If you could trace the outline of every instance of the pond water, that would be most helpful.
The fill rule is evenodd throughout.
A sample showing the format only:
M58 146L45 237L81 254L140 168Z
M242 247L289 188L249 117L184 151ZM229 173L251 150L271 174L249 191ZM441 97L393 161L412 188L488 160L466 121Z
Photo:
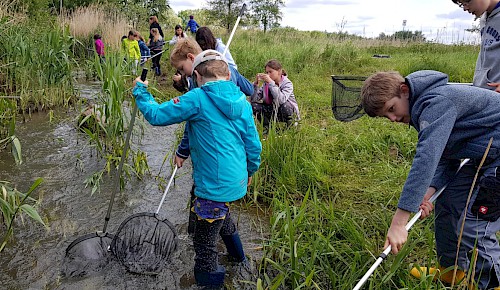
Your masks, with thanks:
M170 189L159 216L169 220L175 227L179 236L178 248L171 257L167 266L160 274L153 276L128 273L119 262L113 259L100 271L78 278L62 278L61 267L66 248L77 238L87 234L102 230L113 187L113 177L103 177L100 191L91 196L91 188L85 188L85 179L95 172L101 170L105 163L90 145L86 136L75 128L75 116L79 113L72 111L57 111L55 121L50 122L47 113L34 114L30 120L17 126L16 133L22 144L23 164L16 166L10 152L0 152L0 180L9 181L22 192L26 192L37 177L45 179L33 195L40 199L39 213L48 225L48 229L26 217L23 224L18 218L14 230L14 236L0 255L0 274L1 288L8 289L196 289L193 273L194 253L191 240L187 234L189 192L192 186L191 165L188 160L177 172L175 183ZM172 169L168 162L163 164L165 156L169 162L177 144L176 132L177 125L162 127L153 127L147 124L142 138L138 138L139 129L132 138L132 146L146 152L151 174L139 181L134 179L116 196L106 232L114 233L122 221L132 214L143 212L155 212L163 193L159 186L158 176L167 181ZM262 257L261 245L268 227L268 217L261 211L237 203L232 206L233 218L238 221L238 227L247 256L251 258L254 269ZM92 98L100 88L99 83L84 83L77 86L83 98ZM229 265L226 283L236 289L246 288L232 278ZM2 237L5 231L5 227L0 227ZM221 242L220 252L225 252ZM245 287L254 290L256 286Z

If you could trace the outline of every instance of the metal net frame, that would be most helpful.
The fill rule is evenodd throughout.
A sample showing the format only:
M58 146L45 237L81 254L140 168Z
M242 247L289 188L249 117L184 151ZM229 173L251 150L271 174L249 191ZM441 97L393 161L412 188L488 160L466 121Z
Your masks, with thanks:
M364 115L364 113L361 102L361 96L360 94L363 83L367 77L361 76L342 76L332 75L332 111L335 118L340 121L347 122L357 119Z
M160 219L157 214L145 212L132 215L122 222L117 231L111 245L111 250L115 256L125 267L130 272L142 274L156 275L165 267L171 254L176 250L178 242L176 231L172 223L165 219Z

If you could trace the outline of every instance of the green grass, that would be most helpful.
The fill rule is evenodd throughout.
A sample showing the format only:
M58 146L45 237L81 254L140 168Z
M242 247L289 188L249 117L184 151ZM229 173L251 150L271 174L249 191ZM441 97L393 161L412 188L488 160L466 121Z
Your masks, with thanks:
M377 71L396 70L405 75L420 69L434 69L450 74L450 82L471 82L478 50L476 46L365 40L317 32L302 32L291 29L277 29L266 33L241 29L236 32L230 50L242 74L253 82L256 73L264 71L264 64L273 57L281 62L294 86L302 117L299 128L272 131L262 141L263 148L261 169L254 176L248 195L249 206L270 207L270 234L264 245L265 257L261 262L260 281L255 281L257 289L351 289L367 270L383 250L384 239L415 152L417 133L404 125L391 123L387 120L364 117L349 123L342 123L333 118L331 107L332 75L354 75L367 76ZM30 39L9 30L9 50L3 42L0 52L8 51L4 64L24 61L42 72L40 78L35 78L35 69L24 69L7 65L0 72L0 77L7 78L6 86L10 91L21 93L36 90L48 91L54 85L67 84L70 69L62 60L69 56L68 63L76 61L67 53L68 37L65 31L43 32L42 41L55 46L54 55L44 52L44 62L50 61L57 68L40 63L32 54L39 50L30 44ZM389 256L366 284L366 289L445 289L444 285L434 282L429 276L419 280L409 277L408 271L415 262L424 265L435 265L434 241L431 219L415 225L404 248L398 256ZM109 67L97 73L104 82L103 114L112 118L105 129L107 137L103 140L97 135L89 135L98 145L114 153L107 157L112 165L121 150L122 134L126 127L127 118L122 115L121 105L131 86L130 79L124 79L125 71L120 68L120 59L109 52ZM164 101L178 95L170 86L170 80L162 84L154 80L150 83L156 97ZM171 76L174 72L166 54L162 59L164 70ZM214 29L215 35L227 41L228 35ZM373 54L388 54L391 58L373 58ZM63 74L58 78L55 74L60 68ZM37 97L42 102L47 102L47 98ZM19 56L14 53L13 47L17 47ZM140 157L133 164L142 164Z

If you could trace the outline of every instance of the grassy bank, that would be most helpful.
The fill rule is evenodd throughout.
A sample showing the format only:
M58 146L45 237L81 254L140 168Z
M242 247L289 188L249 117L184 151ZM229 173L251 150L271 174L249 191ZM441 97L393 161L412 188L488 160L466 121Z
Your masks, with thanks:
M414 71L424 69L438 70L449 74L451 82L471 82L478 48L470 46L423 43L381 42L372 40L340 39L334 34L280 30L265 34L251 31L237 31L231 50L241 72L252 82L256 73L263 71L265 62L272 57L280 60L293 83L303 119L299 129L269 135L263 142L262 164L251 189L251 198L263 201L272 208L271 235L265 247L265 259L262 265L261 285L265 289L351 289L383 250L383 242L414 154L417 135L413 129L381 119L370 119L366 116L352 122L344 123L334 120L331 109L331 75L367 75L380 70L396 70L405 75ZM396 257L391 256L381 265L367 284L369 289L445 289L444 285L433 282L431 278L417 280L409 277L408 271L415 262L436 265L431 219L414 227L403 251ZM391 58L373 58L373 54L386 54Z

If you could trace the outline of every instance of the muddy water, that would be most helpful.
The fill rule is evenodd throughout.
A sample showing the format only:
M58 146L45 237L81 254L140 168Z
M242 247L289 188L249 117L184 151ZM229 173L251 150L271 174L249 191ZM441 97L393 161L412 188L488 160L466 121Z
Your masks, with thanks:
M18 219L14 237L0 254L0 280L2 289L197 289L192 272L194 252L191 241L187 234L188 209L187 204L192 183L190 161L178 170L175 185L171 187L159 216L168 219L176 227L179 238L179 247L172 256L166 269L156 276L129 274L118 261L112 260L103 270L78 278L62 278L60 272L65 251L69 244L80 236L102 230L113 187L113 177L104 177L100 191L91 196L91 188L85 188L85 179L103 167L105 161L100 159L84 135L76 130L74 124L75 112L56 112L56 121L49 122L47 114L34 114L31 120L16 127L17 134L22 143L24 164L16 166L9 152L0 152L0 180L10 181L20 190L25 192L37 177L45 179L34 195L41 200L39 211L43 219L47 221L48 229L26 218L23 225ZM124 190L116 196L107 231L114 234L121 222L130 215L141 212L155 212L163 193L159 187L157 176L167 180L171 173L171 166L162 166L165 156L171 156L176 145L175 131L178 126L158 127L146 126L142 139L138 139L139 131L134 133L132 146L146 152L151 173L142 180L129 182ZM262 258L261 245L267 226L267 217L261 212L236 203L232 208L234 218L238 220L239 231L247 254L252 258L254 268ZM80 84L79 88L83 98L92 98L99 89L99 84ZM245 288L229 277L225 281L236 289ZM232 267L227 266L229 274ZM220 251L225 251L221 244Z

